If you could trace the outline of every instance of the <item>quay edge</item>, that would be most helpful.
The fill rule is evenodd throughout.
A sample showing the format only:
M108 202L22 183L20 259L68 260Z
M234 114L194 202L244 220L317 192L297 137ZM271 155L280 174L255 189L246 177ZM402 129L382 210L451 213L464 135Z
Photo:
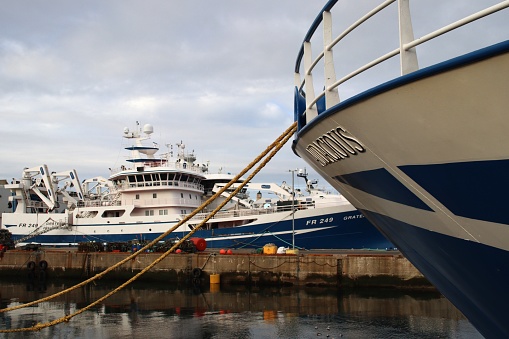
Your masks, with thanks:
M355 251L343 250L330 254L301 252L297 255L274 255L247 253L239 253L224 255L213 252L202 252L191 254L170 254L153 268L140 277L139 281L153 281L201 285L209 283L211 274L220 274L220 285L336 287L346 288L357 287L385 287L415 289L435 289L414 266L397 251ZM76 279L85 279L93 276L127 257L131 253L93 252L80 252L72 250L52 250L24 251L12 250L3 253L0 259L0 273L3 278L40 278L46 280L63 278ZM111 280L127 280L158 258L162 253L143 253L101 278Z

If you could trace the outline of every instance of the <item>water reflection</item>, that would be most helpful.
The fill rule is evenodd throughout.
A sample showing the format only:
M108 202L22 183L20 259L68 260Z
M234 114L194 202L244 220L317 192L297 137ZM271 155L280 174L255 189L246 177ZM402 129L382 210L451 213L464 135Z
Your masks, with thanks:
M367 289L351 291L317 288L270 288L222 287L188 289L184 287L157 283L135 283L97 306L65 323L34 333L17 333L5 334L6 338L54 337L63 338L122 338L145 337L189 338L304 338L319 336L341 338L387 337L398 338L482 338L457 309L438 293L430 292L406 292L393 290ZM36 306L0 314L0 328L7 329L25 327L54 320L83 308L119 285L100 281ZM74 284L67 281L31 284L0 281L0 300L2 308L28 302L57 292Z

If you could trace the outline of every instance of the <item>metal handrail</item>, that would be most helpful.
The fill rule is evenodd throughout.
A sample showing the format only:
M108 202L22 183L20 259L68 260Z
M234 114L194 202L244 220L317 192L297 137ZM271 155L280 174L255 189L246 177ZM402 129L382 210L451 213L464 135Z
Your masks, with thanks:
M404 41L400 40L400 46L396 49L389 52L377 58L357 69L331 84L324 86L324 90L315 96L315 93L306 93L306 110L313 108L321 98L325 96L326 92L334 90L340 85L369 69L399 54L402 62L405 57L401 52L406 52L428 41L489 15L509 7L509 0L504 0L497 4L470 15L464 18L425 35L419 38L408 41ZM398 1L401 9L401 3L407 3L411 0L386 0L367 13L342 32L329 44L324 44L323 49L304 71L302 82L299 75L302 62L305 56L305 50L304 45L309 42L323 20L323 13L331 10L337 2L337 0L330 0L323 8L312 24L305 37L298 54L295 69L295 85L301 93L306 81L306 76L310 77L317 64L323 59L326 51L331 51L340 41L354 30L376 14L380 12L391 4ZM407 31L412 32L411 24L409 19L408 24L411 27L400 27L400 31ZM409 12L404 14L411 16Z

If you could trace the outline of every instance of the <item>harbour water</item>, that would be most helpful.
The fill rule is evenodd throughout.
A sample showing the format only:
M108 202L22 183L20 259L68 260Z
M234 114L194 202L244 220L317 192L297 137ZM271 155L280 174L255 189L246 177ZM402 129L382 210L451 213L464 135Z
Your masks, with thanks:
M367 338L483 338L464 317L446 298L433 291L405 291L389 289L360 289L349 291L316 287L310 288L265 288L237 286L230 287L215 285L192 288L159 283L135 282L100 304L64 323L36 332L3 333L0 338L238 338ZM0 314L0 329L12 329L26 327L54 320L83 308L119 285L111 282L100 281L38 305ZM2 308L13 306L53 294L73 285L71 281L53 281L45 283L0 281L0 299Z

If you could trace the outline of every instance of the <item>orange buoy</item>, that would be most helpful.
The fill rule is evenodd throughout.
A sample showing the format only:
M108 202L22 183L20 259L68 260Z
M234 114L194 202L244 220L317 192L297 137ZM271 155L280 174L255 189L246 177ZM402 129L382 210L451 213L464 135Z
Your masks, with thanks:
M193 243L198 251L203 251L207 248L207 244L205 239L203 238L190 238L190 239Z
M219 254L226 254L226 250L224 249L220 249Z
M232 250L230 249L229 249L225 252L228 254L232 254Z

